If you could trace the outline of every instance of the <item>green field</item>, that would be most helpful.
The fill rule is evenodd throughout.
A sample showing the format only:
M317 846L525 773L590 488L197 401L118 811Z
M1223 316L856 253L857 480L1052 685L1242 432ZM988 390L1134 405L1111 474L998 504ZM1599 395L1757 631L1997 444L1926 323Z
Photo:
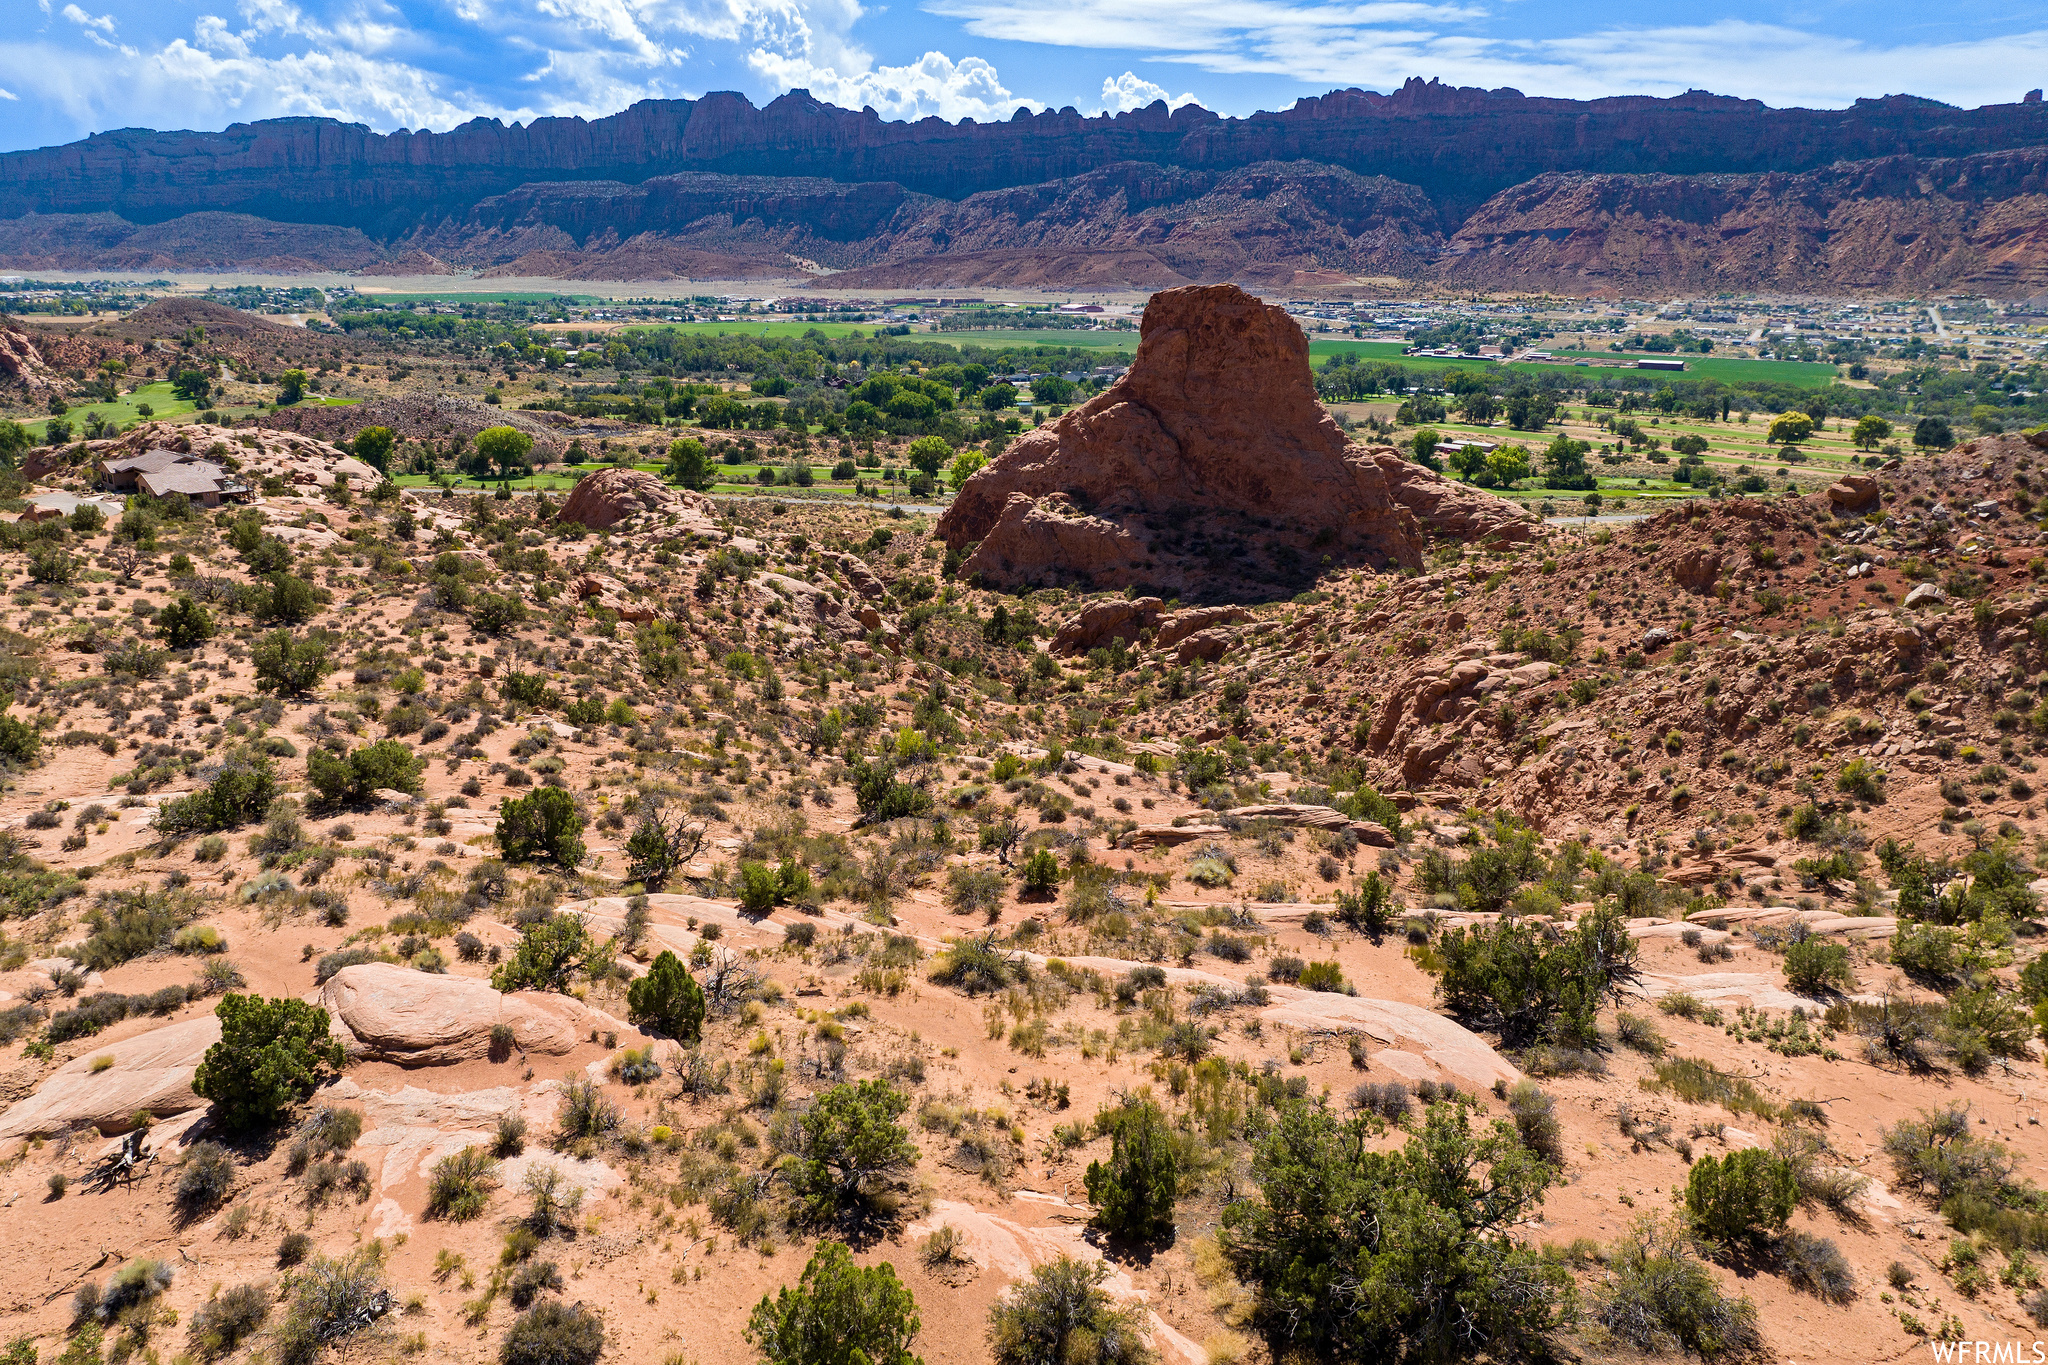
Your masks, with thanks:
M857 335L864 337L872 335L880 324L858 324L842 322L750 321L744 322L661 323L634 324L624 331L666 331L689 335L800 339L815 329L829 338L837 339ZM593 333L592 339L602 341L604 333Z
M97 412L110 422L123 427L142 420L182 420L190 417L198 411L193 403L176 397L168 381L145 385L113 402L99 402L74 405L64 417L71 423L75 438L81 438L82 421L90 413ZM302 405L349 406L362 400L311 396L301 401ZM38 443L46 439L48 417L22 423ZM247 416L257 410L252 407L222 405L213 411L221 417ZM150 418L145 419L137 409L143 404L149 405L153 411Z
M921 335L919 339L962 345L971 344L997 349L1018 350L1042 347L1069 347L1083 349L1134 352L1140 339L1137 331L1076 331L1013 329L993 330L949 331Z

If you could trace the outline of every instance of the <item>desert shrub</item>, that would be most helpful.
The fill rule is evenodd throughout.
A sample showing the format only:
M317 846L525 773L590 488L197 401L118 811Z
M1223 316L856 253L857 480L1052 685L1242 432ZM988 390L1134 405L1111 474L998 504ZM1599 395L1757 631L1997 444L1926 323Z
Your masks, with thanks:
M230 830L263 818L281 791L269 756L246 752L232 756L206 789L162 803L156 816L156 829L166 837Z
M2004 1203L2017 1163L2003 1143L1973 1136L1967 1105L1953 1105L1937 1110L1923 1111L1918 1118L1904 1120L1889 1128L1880 1129L1883 1148L1893 1166L1898 1186L1931 1197L1939 1205L1959 1196L1970 1195L1995 1203Z
M1434 951L1441 964L1437 989L1447 1008L1468 1022L1495 1029L1509 1047L1548 1041L1585 1049L1598 1041L1596 1014L1602 998L1635 976L1636 949L1619 909L1594 911L1582 917L1572 935L1552 945L1537 928L1509 920L1493 926L1451 930L1440 937Z
M560 1136L564 1142L608 1137L617 1130L621 1121L619 1110L596 1083L586 1078L570 1082L563 1090L563 1098L558 1120Z
M1397 1081L1383 1082L1363 1082L1351 1091L1350 1102L1354 1108L1394 1123L1403 1122L1410 1113L1412 1102L1411 1093L1405 1084Z
M614 1079L627 1085L638 1085L657 1079L662 1073L662 1067L655 1055L654 1048L650 1046L642 1049L624 1048L612 1058L610 1072Z
M516 1111L501 1116L497 1121L492 1140L492 1155L502 1159L518 1155L523 1151L527 1127L526 1119Z
M261 1286L251 1284L238 1286L217 1294L193 1313L187 1334L194 1350L203 1358L211 1360L230 1353L267 1320L270 1310L271 1298Z
M174 1190L174 1200L182 1216L188 1219L208 1212L219 1205L232 1185L234 1173L232 1162L225 1148L214 1142L200 1142L188 1150L182 1163Z
M1556 1116L1554 1100L1531 1080L1523 1079L1507 1090L1505 1100L1518 1135L1527 1148L1552 1164L1561 1167L1564 1163L1561 1126Z
M457 1222L467 1221L480 1216L487 1206L495 1180L496 1161L483 1148L471 1145L438 1160L431 1171L426 1216Z
M1848 947L1816 936L1803 939L1790 945L1785 953L1784 972L1789 988L1801 994L1811 996L1823 995L1852 987L1854 983Z
M508 1294L515 1308L523 1310L530 1306L541 1293L550 1291L559 1292L565 1286L555 1262L529 1259L514 1270L506 1283Z
M557 1167L537 1165L528 1169L523 1183L531 1202L524 1226L527 1232L537 1237L545 1237L572 1226L583 1197L582 1188L571 1185Z
M113 1321L137 1307L157 1300L173 1284L174 1269L162 1260L143 1258L127 1262L111 1276L105 1288L96 1294L93 1315L103 1322Z
M806 920L784 926L784 941L794 947L802 949L812 947L816 942L818 926Z
M1960 973L1960 960L1957 947L1957 931L1947 927L1916 921L1902 921L1898 926L1889 949L1890 961L1915 982L1937 987L1953 980Z
M593 1365L603 1352L604 1326L601 1317L580 1303L567 1305L554 1298L539 1302L519 1316L508 1329L499 1352L499 1365Z
M915 1164L918 1151L896 1120L908 1107L908 1099L881 1079L836 1085L817 1097L801 1117L798 1149L785 1159L784 1170L792 1190L813 1221L824 1221L844 1212L872 1210L885 1185Z
M1778 1256L1781 1272L1792 1287L1834 1304L1846 1304L1856 1297L1853 1271L1833 1241L1794 1230L1786 1232L1779 1241Z
M1525 1148L1505 1122L1475 1137L1465 1104L1431 1105L1422 1127L1398 1151L1371 1150L1381 1122L1366 1116L1342 1121L1321 1105L1304 1100L1285 1105L1254 1152L1252 1176L1258 1195L1226 1207L1219 1242L1242 1282L1256 1287L1252 1321L1309 1354L1351 1359L1456 1357L1476 1338L1501 1356L1536 1354L1568 1318L1572 1292L1569 1272L1511 1238L1510 1230L1534 1216L1558 1171ZM1372 1283L1378 1292L1360 1297L1347 1286Z
M1064 1255L1033 1270L1029 1279L1016 1285L991 1309L988 1338L995 1365L1038 1365L1042 1362L1057 1362L1061 1365L1142 1365L1153 1358L1146 1344L1150 1332L1142 1311L1119 1303L1101 1287L1110 1270L1102 1262L1084 1262Z
M1090 1202L1098 1207L1092 1225L1109 1235L1140 1242L1159 1240L1171 1235L1178 1189L1178 1164L1172 1135L1163 1112L1150 1101L1139 1101L1105 1113L1097 1124L1113 1138L1109 1162L1092 1162L1086 1171L1085 1184Z
M309 694L335 666L333 641L319 631L302 638L294 637L288 629L279 629L263 636L251 650L257 689L295 698Z
M1021 870L1022 889L1024 894L1031 897L1049 897L1057 890L1059 879L1058 861L1048 849L1040 848L1032 853L1025 861Z
M1993 1058L2026 1058L2034 1023L2017 996L2005 994L1992 984L1958 992L1943 1010L1937 1029L1938 1035L1963 1070L1974 1075L1986 1069Z
M305 1099L330 1071L338 1071L346 1064L343 1049L331 1036L328 1011L292 998L268 999L254 995L228 994L214 1010L222 1024L222 1039L209 1048L195 1073L193 1091L214 1103L217 1117L229 1130L268 1125L289 1105Z
M992 912L1000 910L1007 883L1001 873L991 868L976 868L957 864L949 871L946 894L947 905L956 913L967 914Z
M628 991L629 1018L686 1046L693 1046L699 1039L705 1011L704 996L690 973L673 952L663 950L655 959L646 975L633 982Z
M1684 1199L1688 1216L1696 1233L1723 1246L1756 1241L1782 1228L1793 1211L1798 1191L1788 1162L1762 1148L1749 1148L1722 1157L1702 1156L1692 1164Z
M1648 1019L1623 1010L1616 1015L1616 1035L1619 1042L1626 1047L1652 1057L1662 1056L1668 1046L1665 1038Z
M277 1264L282 1268L289 1268L301 1264L311 1252L312 1243L309 1235L302 1232L292 1232L284 1235L280 1240L276 1255Z
M583 861L585 849L580 836L586 823L568 793L558 788L541 787L527 796L504 804L494 833L505 861L516 864L545 861L570 870Z
M1329 993L1345 993L1347 985L1339 964L1335 961L1306 963L1295 983L1305 990Z
M1617 1339L1646 1353L1663 1353L1675 1349L1707 1360L1748 1358L1762 1345L1753 1304L1746 1298L1724 1298L1712 1272L1692 1254L1689 1238L1681 1228L1646 1217L1619 1240L1608 1263L1608 1279L1595 1293L1592 1318Z
M599 950L583 920L575 914L559 914L527 924L511 957L494 970L490 981L494 989L504 992L531 990L567 993L577 972L587 969Z
M401 741L388 738L350 751L346 756L338 756L320 748L312 748L307 755L307 781L327 806L366 804L377 790L387 789L416 795L428 760Z
M770 1365L834 1365L838 1362L866 1362L870 1365L918 1365L908 1346L922 1328L914 1299L887 1262L867 1269L855 1264L844 1244L822 1240L802 1271L797 1286L781 1288L773 1298L764 1297L752 1311L744 1334Z
M165 896L142 889L115 893L86 913L86 922L93 931L78 951L79 960L92 970L103 971L168 945L189 917Z
M314 979L316 984L323 984L346 967L386 960L382 953L370 947L359 945L324 954L315 962Z
M935 958L929 974L933 982L958 989L970 995L998 991L1024 979L1029 971L1021 955L1005 953L997 944L995 934L989 933L955 940Z

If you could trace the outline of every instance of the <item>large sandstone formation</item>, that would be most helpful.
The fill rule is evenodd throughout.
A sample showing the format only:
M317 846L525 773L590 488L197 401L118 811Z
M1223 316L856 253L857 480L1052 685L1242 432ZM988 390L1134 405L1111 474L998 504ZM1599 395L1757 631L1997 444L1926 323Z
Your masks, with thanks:
M0 318L0 386L19 386L31 401L59 389L49 367L32 338L4 318Z
M1059 581L1100 588L1135 581L1182 587L1218 587L1231 580L1286 583L1314 558L1415 566L1435 535L1467 540L1526 538L1534 519L1510 502L1441 477L1388 451L1353 447L1317 401L1305 337L1285 313L1230 285L1179 288L1153 296L1144 316L1140 348L1126 376L1052 425L1026 434L968 482L939 523L939 534L953 547L978 543L964 570L1006 587Z
M342 969L324 985L320 1000L353 1059L391 1062L403 1066L435 1066L480 1059L491 1055L494 1027L503 1024L511 1030L510 1046L525 1054L564 1055L589 1039L593 1031L630 1034L629 1026L570 997L536 992L499 993L484 982L418 971L391 964L362 964Z
M581 523L594 529L602 529L645 514L656 518L711 517L715 509L703 495L670 487L654 474L626 468L609 468L584 477L575 485L558 515L561 520Z

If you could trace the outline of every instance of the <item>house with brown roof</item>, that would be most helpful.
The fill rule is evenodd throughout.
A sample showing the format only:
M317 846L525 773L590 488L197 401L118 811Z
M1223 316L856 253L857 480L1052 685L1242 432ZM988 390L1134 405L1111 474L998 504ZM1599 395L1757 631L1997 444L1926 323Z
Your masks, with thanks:
M102 484L115 491L140 491L158 497L178 492L207 507L215 507L225 500L246 500L252 489L220 463L190 453L166 449L153 449L137 455L102 460L96 470Z

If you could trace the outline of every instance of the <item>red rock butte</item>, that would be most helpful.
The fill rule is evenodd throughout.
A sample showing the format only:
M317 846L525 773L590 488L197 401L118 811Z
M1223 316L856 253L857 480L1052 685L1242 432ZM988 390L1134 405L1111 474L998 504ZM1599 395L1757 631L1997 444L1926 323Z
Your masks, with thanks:
M1127 374L1102 393L1053 423L1023 436L965 484L937 530L952 548L975 547L963 570L1008 587L1061 581L1099 588L1142 582L1183 588L1254 576L1261 566L1281 574L1307 556L1382 566L1419 564L1432 539L1522 539L1534 528L1530 515L1508 501L1448 480L1385 449L1354 445L1321 406L1314 387L1306 337L1286 313L1231 285L1184 287L1154 295L1143 317L1140 346Z

